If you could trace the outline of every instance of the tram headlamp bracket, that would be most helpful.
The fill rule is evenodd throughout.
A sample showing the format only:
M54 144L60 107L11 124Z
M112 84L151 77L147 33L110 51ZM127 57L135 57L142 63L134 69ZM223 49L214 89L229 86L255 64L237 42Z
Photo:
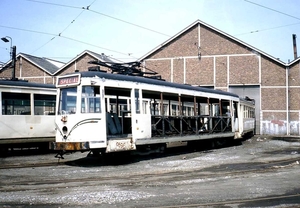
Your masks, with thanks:
M67 123L67 115L63 115L61 118L61 121L65 123L66 121Z

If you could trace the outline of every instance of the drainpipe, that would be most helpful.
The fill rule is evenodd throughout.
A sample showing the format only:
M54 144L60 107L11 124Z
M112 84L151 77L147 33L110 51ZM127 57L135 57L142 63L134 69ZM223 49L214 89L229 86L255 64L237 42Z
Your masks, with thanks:
M286 112L287 123L287 131L286 133L288 137L290 134L290 121L289 116L290 112L289 101L289 88L290 90L289 83L289 74L290 68L288 67L286 67L286 102L287 100L286 105L287 114Z
M297 49L296 38L296 34L294 34L292 35L293 39L293 46L294 56L294 60L297 59L298 55L297 57Z

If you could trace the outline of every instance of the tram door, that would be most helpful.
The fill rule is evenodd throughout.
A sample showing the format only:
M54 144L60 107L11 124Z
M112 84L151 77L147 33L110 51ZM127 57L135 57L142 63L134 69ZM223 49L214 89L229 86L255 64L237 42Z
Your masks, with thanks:
M132 132L133 140L136 141L137 139L150 138L151 136L151 121L150 106L150 102L142 99L142 91L139 89L133 89L132 92L131 96L132 100Z
M103 93L100 86L82 86L81 92L81 96L78 96L78 104L80 107L80 117L82 124L79 129L81 134L82 138L86 139L87 134L90 142L90 148L100 148L105 147L106 141L106 132L104 128L105 124L105 118L103 102L101 93Z

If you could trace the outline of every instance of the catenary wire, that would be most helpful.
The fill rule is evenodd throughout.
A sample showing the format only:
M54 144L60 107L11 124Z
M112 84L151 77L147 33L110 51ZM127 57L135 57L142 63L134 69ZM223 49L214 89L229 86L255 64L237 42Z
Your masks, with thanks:
M252 31L244 33L242 33L234 35L235 36L239 36L249 34L260 32L270 30L277 29L279 28L291 26L300 24L300 22L297 23L289 24L275 27L263 29Z
M55 36L56 37L60 37L70 40L87 45L102 49L113 52L124 55L128 55L129 54L118 51L102 47L89 43L79 40L65 36L52 33L44 32L33 30L26 29L22 28L11 27L11 26L0 25L0 27L5 28L17 30L29 32L42 34L47 35Z
M68 24L68 26L64 28L66 29L61 30L63 31L59 33L59 35L60 37L62 33L68 29L71 25L72 24L78 19L85 10L83 10ZM44 44L32 52L33 53L34 53L45 46L53 40L56 38L54 37L52 38ZM95 0L87 7L89 7L97 0Z
M113 17L97 11L93 10L90 9L88 5L87 7L74 6L62 4L60 4L48 2L36 0L26 0L28 1L45 4L57 6L66 7L76 9L83 9L83 11L87 10L97 14L111 18L116 20L119 21L138 27L163 35L170 37L170 36L160 32L141 26L118 18ZM296 22L295 24L291 24L287 25L264 29L252 31L235 35L236 36L255 33L273 29L277 29L283 27L289 26L297 24ZM300 20L300 18L287 14L271 8L252 2L248 0L243 0L249 3L254 4L261 7L268 9L287 16ZM106 49L107 48L97 47L100 48L111 51L115 52L117 51ZM128 56L128 53L116 52ZM71 38L70 38L70 40L75 40ZM131 56L131 58L136 58L132 56ZM79 41L82 43L83 43L83 41ZM49 42L50 42L49 40L46 44ZM42 46L43 47L45 44ZM87 44L90 45L92 44Z
M169 37L171 37L171 36L149 28L136 24L132 23L128 21L123 20L119 18L114 17L100 12L93 10L90 9L89 6L85 7L72 6L61 4L59 4L47 2L35 0L26 0L29 1L39 3L51 5L57 6L66 7L77 9L83 9L97 14L100 15L110 18L115 20L120 21L124 23L132 25L149 31L162 35Z
M252 4L259 6L272 11L282 14L286 16L287 16L300 20L300 18L294 16L280 11L276 10L266 6L260 5L262 4L255 3L251 1L247 0L243 0L245 1Z

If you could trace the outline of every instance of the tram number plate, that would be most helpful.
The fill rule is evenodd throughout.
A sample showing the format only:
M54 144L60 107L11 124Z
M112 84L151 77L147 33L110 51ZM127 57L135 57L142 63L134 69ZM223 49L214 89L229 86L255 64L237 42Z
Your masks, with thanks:
M127 139L123 140L119 141L121 140L116 141L118 140L108 140L108 144L106 152L110 152L123 151L132 150L134 149L134 145L132 144L131 140Z
M118 149L125 149L126 147L126 143L124 142L116 142L116 145Z

